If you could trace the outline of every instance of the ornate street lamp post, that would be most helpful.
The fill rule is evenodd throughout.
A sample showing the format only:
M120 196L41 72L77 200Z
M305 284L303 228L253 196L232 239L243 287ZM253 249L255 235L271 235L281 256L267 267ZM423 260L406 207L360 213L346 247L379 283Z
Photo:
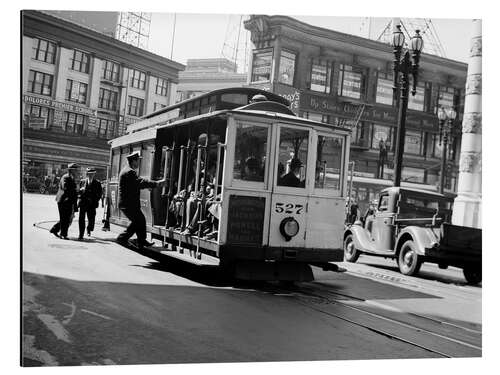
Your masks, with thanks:
M440 139L439 144L443 143L440 177L440 193L443 194L444 192L445 180L447 156L447 146L457 113L453 108L448 108L446 111L442 106L438 110L439 127L440 135Z
M417 80L420 55L423 48L423 40L418 29L416 35L410 39L410 45L413 63L410 60L410 51L406 50L401 60L401 56L405 40L404 34L401 30L401 25L397 25L397 29L393 34L392 44L394 48L394 74L393 89L395 97L399 100L398 124L394 171L394 186L400 186L401 180L403 154L404 150L406 113L408 105L409 79L410 73L413 78L412 95L416 95ZM401 73L401 86L399 83L399 77ZM398 99L398 91L400 95Z

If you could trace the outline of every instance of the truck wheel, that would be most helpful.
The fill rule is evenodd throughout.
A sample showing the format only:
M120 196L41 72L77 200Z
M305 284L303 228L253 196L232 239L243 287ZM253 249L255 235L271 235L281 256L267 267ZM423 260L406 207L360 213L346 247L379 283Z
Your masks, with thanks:
M463 269L463 273L465 278L469 284L474 285L475 285L479 284L482 280L482 271L481 266L468 266Z
M353 263L357 261L360 255L359 251L355 248L352 234L350 234L345 238L344 243L344 258L347 262L351 262Z
M422 264L421 257L417 254L413 240L408 240L403 244L399 253L398 260L398 265L401 273L405 275L411 276L417 274Z

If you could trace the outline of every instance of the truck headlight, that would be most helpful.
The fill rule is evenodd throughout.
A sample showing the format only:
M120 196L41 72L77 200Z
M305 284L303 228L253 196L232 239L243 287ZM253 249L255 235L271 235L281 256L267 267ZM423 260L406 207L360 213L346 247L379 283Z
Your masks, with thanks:
M292 217L288 217L284 219L283 219L280 224L280 233L282 234L286 241L288 241L293 237L299 232L299 223Z

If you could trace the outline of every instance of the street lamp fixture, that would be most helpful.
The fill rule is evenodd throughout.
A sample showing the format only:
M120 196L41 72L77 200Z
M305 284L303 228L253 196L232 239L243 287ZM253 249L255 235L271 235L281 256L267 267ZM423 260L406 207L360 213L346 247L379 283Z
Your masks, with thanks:
M445 109L443 107L439 107L438 112L439 128L440 134L439 145L443 144L440 177L440 193L443 194L444 192L445 178L446 169L447 149L448 142L454 123L457 113L452 107Z
M411 74L413 79L412 94L414 96L416 92L420 55L422 51L424 43L419 30L416 30L416 35L411 38L410 42L411 54L412 58L410 61L410 51L406 50L401 59L405 38L401 29L401 25L397 25L392 37L393 52L395 58L393 62L394 72L393 91L397 102L399 102L398 124L394 172L394 186L400 186L401 182L402 162L403 158L405 135L405 131L406 113L408 105L409 81L409 75ZM398 82L401 75L401 84Z

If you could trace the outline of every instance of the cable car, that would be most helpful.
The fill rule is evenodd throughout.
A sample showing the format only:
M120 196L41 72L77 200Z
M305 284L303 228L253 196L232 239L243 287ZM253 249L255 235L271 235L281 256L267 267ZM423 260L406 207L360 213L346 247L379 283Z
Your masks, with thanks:
M161 240L160 252L197 264L214 264L231 270L240 279L307 281L313 280L311 265L323 265L343 259L343 237L350 138L350 130L298 117L289 108L290 103L279 95L253 88L231 88L213 91L159 110L129 126L125 135L110 141L111 152L107 191L110 208L110 223L125 226L128 222L117 206L118 173L126 164L126 155L133 151L140 150L142 157L137 175L150 179L167 179L163 189L142 190L140 200L151 238Z

